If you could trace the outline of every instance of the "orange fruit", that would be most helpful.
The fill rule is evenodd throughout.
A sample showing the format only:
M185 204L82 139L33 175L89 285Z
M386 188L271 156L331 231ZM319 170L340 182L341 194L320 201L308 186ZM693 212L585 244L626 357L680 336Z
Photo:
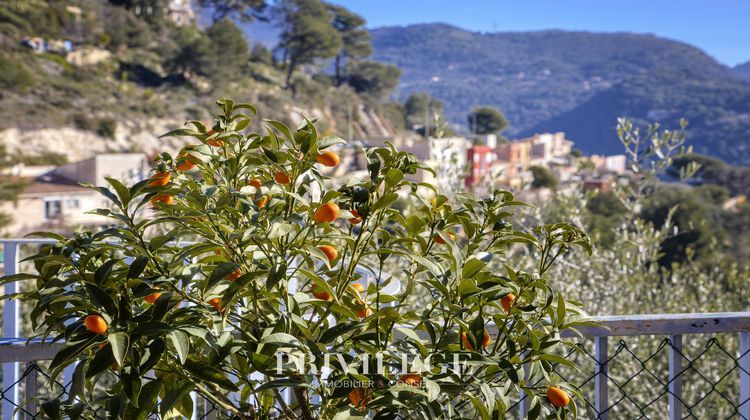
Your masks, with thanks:
M221 147L226 139L214 138L213 139L207 140L206 143L212 146L217 147ZM212 134L216 134L216 131L212 130L210 130L206 133L209 138Z
M564 407L568 405L570 401L570 398L567 392L557 387L552 386L548 388L546 394L547 398L552 405L558 407Z
M107 331L108 327L107 323L102 317L98 315L93 314L87 316L84 320L84 324L87 329L92 332L96 334L102 334Z
M261 180L257 178L253 178L249 180L248 180L247 184L254 187L257 190L259 190L262 184Z
M340 210L338 205L334 203L329 202L323 204L319 206L314 215L314 218L317 223L331 222L338 218L340 214Z
M324 151L315 157L316 161L327 167L333 167L337 166L340 162L340 158L338 154L332 151Z
M352 287L360 293L360 294L365 292L366 288L365 286L359 283L355 283L351 285L353 286Z
M362 306L354 313L360 318L366 318L366 317L371 315L372 311L370 307L368 306Z
M470 341L467 336L467 332L463 331L461 333L461 339L464 347L470 351L475 351ZM482 342L482 347L483 349L488 347L491 341L491 338L487 330L484 331Z
M367 389L360 387L354 389L348 394L348 398L352 405L356 408L360 410L366 406L372 399L371 394Z
M178 171L187 171L191 170L195 167L199 160L191 155L189 154L182 154L178 156L178 163L176 167Z
M434 237L434 241L439 244L446 244L446 242L440 235L436 234ZM446 234L451 240L455 241L456 240L456 236L452 233L448 233Z
M312 286L312 293L315 298L326 301L331 301L333 300L332 296L321 288L314 284Z
M268 196L264 196L257 200L258 209L259 208L261 209L265 207L269 200L269 198Z
M169 172L156 172L151 178L151 180L148 184L149 187L158 187L167 185L170 181L171 175Z
M174 204L174 198L172 195L166 194L158 194L151 198L150 202L152 206L156 206L158 202L166 205L170 205Z
M348 219L349 222L353 224L358 224L362 222L362 219L360 215L357 210L353 209L350 212L352 213L353 217Z
M279 171L274 174L274 179L277 183L281 185L285 185L290 183L290 180L289 175L282 171Z
M513 304L515 300L515 295L511 293L509 293L501 298L501 305L507 314L508 313L509 313Z
M408 374L401 375L398 380L399 383L404 383L410 386L417 387L417 388L421 387L422 381L422 375L415 373L406 373Z
M234 281L240 277L242 276L242 272L239 268L237 269L225 276L226 281L227 280Z
M162 292L155 292L148 295L144 298L145 301L151 304L155 304L153 303L160 297L161 293Z
M221 299L217 297L218 298L213 298L208 301L209 304L216 310L220 312L224 312L223 311L221 308L222 301Z
M177 165L176 168L178 170L184 172L192 170L195 166L195 164L191 162L187 161L183 161Z
M338 252L336 248L334 246L328 245L322 245L317 248L324 253L330 262L334 261L338 256Z

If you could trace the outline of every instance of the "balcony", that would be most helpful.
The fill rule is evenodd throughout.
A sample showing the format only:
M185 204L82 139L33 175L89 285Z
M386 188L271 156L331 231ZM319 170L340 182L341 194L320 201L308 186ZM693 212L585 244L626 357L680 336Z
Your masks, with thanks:
M560 363L554 364L556 375L580 388L586 400L578 402L578 416L585 419L660 418L679 419L698 418L729 418L750 420L750 312L735 313L631 315L597 317L593 319L602 326L581 329L582 337L568 334L567 338L573 339L578 347L558 356L573 361L581 370L575 370ZM25 340L22 322L23 305L12 299L4 302L0 359L2 365L2 416L3 420L41 417L40 410L45 400L66 394L75 366L69 366L58 380L52 382L45 368L61 345ZM1 240L4 275L18 273L21 248L52 242L47 240L25 239ZM216 407L193 392L194 412L193 419L213 419L221 416ZM534 407L526 396L520 395L510 401L509 416L524 418ZM544 380L537 372L527 372L526 381L544 386ZM4 294L15 293L17 285L12 283L5 286Z

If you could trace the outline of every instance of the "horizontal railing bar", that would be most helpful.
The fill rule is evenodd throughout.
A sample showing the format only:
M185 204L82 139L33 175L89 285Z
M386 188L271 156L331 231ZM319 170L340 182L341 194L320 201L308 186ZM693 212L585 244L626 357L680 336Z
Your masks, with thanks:
M702 334L750 332L750 312L727 312L725 313L659 314L606 316L590 317L591 321L601 324L601 326L589 326L576 328L582 335L588 337L615 336L664 335ZM565 330L562 335L567 338L577 336L571 330Z
M44 238L13 238L9 239L5 238L0 240L0 244L46 244L57 243L58 241L54 239Z
M10 344L0 344L0 363L17 362L26 362L42 360L52 360L57 352L63 347L63 343L53 343L55 344L36 342L31 342L27 345L25 341L21 341Z

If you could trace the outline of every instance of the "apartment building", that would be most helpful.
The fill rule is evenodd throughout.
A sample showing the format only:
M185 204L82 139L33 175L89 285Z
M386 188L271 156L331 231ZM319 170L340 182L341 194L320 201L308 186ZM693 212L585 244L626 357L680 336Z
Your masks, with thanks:
M83 187L79 183L89 183L95 185L107 185L105 177L117 178L128 186L144 179L148 174L149 168L146 155L141 153L130 153L126 154L102 154L77 162L57 167L15 167L10 175L25 180L27 185L14 202L0 202L0 212L9 215L13 221L0 232L4 236L22 236L34 231L43 230L61 232L70 232L80 226L95 227L108 225L112 223L104 217L85 213L96 208L109 207L110 203L96 191Z

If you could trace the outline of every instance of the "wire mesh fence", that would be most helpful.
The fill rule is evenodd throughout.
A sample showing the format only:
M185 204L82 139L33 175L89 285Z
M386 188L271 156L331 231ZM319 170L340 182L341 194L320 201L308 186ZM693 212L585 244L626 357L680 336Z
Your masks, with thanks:
M63 383L59 377L55 378L51 377L48 367L50 361L39 361L24 364L21 368L21 373L18 380L0 390L0 400L7 403L3 408L12 407L12 417L18 419L37 419L50 418L43 406L46 402L56 400L64 401L68 399L68 391L71 385L70 381ZM209 420L222 418L222 414L215 404L198 393L195 392L192 420ZM88 414L97 419L112 418L100 408L96 411ZM147 418L155 420L163 418L158 413L154 412ZM9 417L5 412L0 411L4 419Z
M578 401L579 417L587 419L667 419L671 403L680 405L680 415L675 418L690 419L747 419L739 409L750 401L740 399L740 372L750 373L739 360L744 356L750 357L747 352L740 353L737 334L721 334L713 336L692 335L666 338L657 336L636 336L612 339L606 359L606 371L601 371L601 380L606 380L609 400L604 406L596 407L598 361L593 338L582 340L564 356L578 366L578 371L563 365L554 365L554 371L562 380L577 386L585 397L585 401ZM43 403L58 398L65 401L70 383L64 383L58 378L51 378L47 369L49 362L40 361L22 365L22 374L11 386L3 389L0 398L13 403L14 411L21 418L43 418L41 407ZM196 394L193 419L221 418L221 414L211 402ZM520 418L524 399L520 399L510 409L508 418ZM670 374L670 356L681 362L681 369ZM537 386L546 386L545 380L537 376L528 379ZM20 395L16 401L10 394L17 388ZM93 413L96 418L106 418L105 413ZM150 418L159 419L159 415L155 412ZM679 382L682 388L674 387Z
M587 339L578 343L576 348L562 355L577 364L579 371L560 364L553 364L555 375L579 388L585 399L578 402L579 417L587 419L662 419L669 418L692 419L748 419L740 408L749 406L750 400L740 396L740 372L750 376L749 369L740 362L743 357L750 357L747 351L740 352L738 334L721 334L713 336L698 335L666 337L654 336L635 336L611 339L609 351L601 366L596 355L594 339ZM597 375L599 371L601 381L606 381L607 402L597 406ZM523 397L510 408L510 416L517 418L522 417L524 403L528 405L528 398ZM528 379L536 386L546 386L545 380L539 376ZM682 366L670 373L670 356L673 364Z
M586 419L733 419L750 420L750 313L726 313L721 314L694 314L646 316L616 317L603 317L597 320L607 327L624 331L620 337L601 337L602 332L584 334L589 338L580 340L575 349L561 355L577 364L578 371L562 365L553 365L556 376L580 388L584 401L578 401L579 417ZM49 376L49 361L35 360L20 364L17 371L12 363L4 363L0 397L3 419L10 419L9 410L18 418L42 418L41 405L57 398L66 399L70 384ZM30 334L28 324L20 322L20 315L28 313L27 308L15 301L0 302L3 311L2 324L3 336L10 340ZM38 241L0 241L3 246L3 270L7 275L18 271L17 245L32 246ZM195 393L193 419L222 418L221 414L209 400ZM521 398L509 409L508 418L522 417L529 398ZM547 385L546 380L537 375L527 379L542 388ZM4 358L3 362L32 360L29 356L20 359ZM93 413L96 418L105 418L107 413ZM609 343L602 352L601 342ZM150 418L159 419L155 412Z

